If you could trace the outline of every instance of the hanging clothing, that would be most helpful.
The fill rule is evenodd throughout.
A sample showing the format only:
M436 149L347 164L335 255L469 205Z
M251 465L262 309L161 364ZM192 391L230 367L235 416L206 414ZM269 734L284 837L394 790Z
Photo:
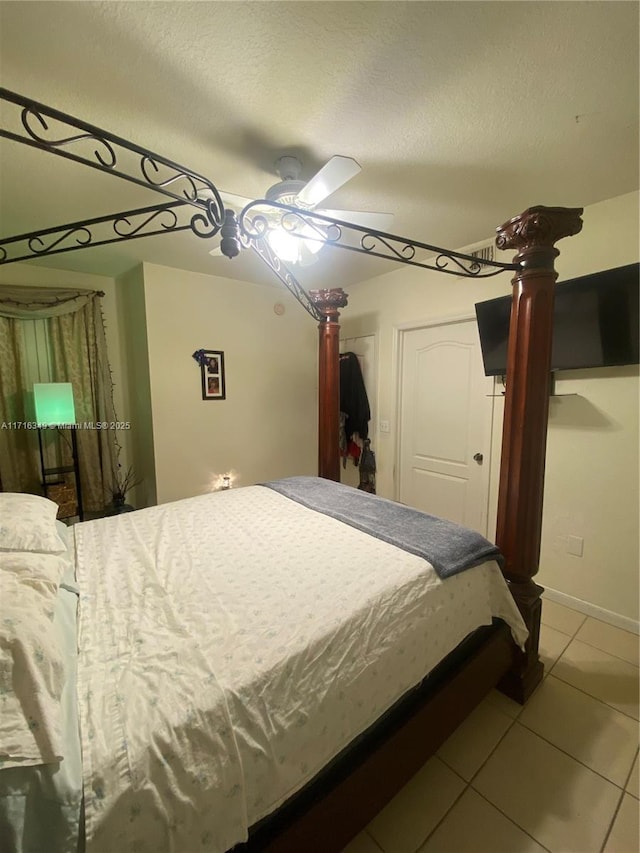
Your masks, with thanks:
M376 464L375 455L370 446L370 439L365 439L359 466L360 472L360 480L358 489L374 494L376 493Z
M354 352L348 352L340 355L340 411L345 413L345 436L347 444L356 433L364 442L368 435L368 424L371 416L368 398L358 358Z

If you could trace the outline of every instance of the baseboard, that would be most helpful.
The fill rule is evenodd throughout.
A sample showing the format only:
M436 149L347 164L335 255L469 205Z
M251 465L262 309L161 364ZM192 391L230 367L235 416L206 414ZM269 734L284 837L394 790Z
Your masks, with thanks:
M575 597L562 592L545 587L544 597L546 597L550 600L568 607L604 622L635 634L640 634L640 622Z

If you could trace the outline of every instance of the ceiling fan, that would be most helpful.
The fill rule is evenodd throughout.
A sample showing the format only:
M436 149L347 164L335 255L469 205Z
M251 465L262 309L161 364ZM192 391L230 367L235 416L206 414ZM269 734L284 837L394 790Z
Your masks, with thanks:
M280 180L266 191L264 199L302 209L306 212L314 210L319 214L383 232L389 229L393 220L393 214L364 211L338 210L316 207L362 170L354 158L335 155L308 181L301 180L302 164L298 158L293 156L282 156L276 161L275 168ZM282 227L277 210L274 210L273 227L269 230L267 238L273 250L281 260L299 264L303 266L313 263L324 244L322 240L322 220L313 228L303 223L294 228L299 237L292 236L291 230ZM224 205L238 212L254 200L226 192L220 192ZM219 247L209 252L213 256L222 255Z

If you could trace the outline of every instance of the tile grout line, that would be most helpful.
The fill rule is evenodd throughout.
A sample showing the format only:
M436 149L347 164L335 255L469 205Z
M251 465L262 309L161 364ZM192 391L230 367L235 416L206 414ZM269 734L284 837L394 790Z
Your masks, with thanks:
M542 847L548 853L552 853L540 841L533 836L516 821L485 796L473 786L473 782L496 751L509 732L518 721L517 717L515 718L510 718L511 722L505 731L487 757L473 775L460 796L469 788L481 797L520 830ZM523 705L518 715L525 709Z
M485 800L513 824L543 847L544 845L511 817L504 812L495 804L474 787L473 783L479 774L498 748L510 730L518 723L529 732L538 737L581 766L590 771L619 790L620 794L620 799L612 817L610 826L607 831L603 847L607 840L625 794L627 787L622 787L552 742L532 729L519 719L527 705L523 705L514 719L510 717L510 724L486 758L468 781L464 780L466 784L465 788L455 802L421 844L425 844L428 839L436 830L466 790L470 788ZM629 718L634 719L599 699L578 688L574 688L595 701L599 702L606 707L623 714ZM634 766L635 758L638 753L637 749L626 777L625 786L628 784ZM449 766L444 758L438 756L452 772L458 772ZM556 676L559 680L571 687L574 687ZM551 669L547 674L551 674ZM509 716L501 712L505 716Z
M622 710L618 707L612 705L607 702L570 682L565 680L560 676L554 673L554 677L565 684L577 690L595 700L600 702L608 708L618 712L637 723L640 723L637 717ZM551 669L548 674L552 673L553 668Z
M472 790L493 808L501 814L511 823L519 829L536 843L536 844L549 853L553 853L542 842L521 826L511 817L479 791L471 786L469 786Z
M558 628L552 625L541 620L541 627L549 628L571 639L575 638L575 634L570 634L566 631ZM574 632L576 633L579 631L581 626ZM544 607L544 601L543 604Z
M610 655L615 658L631 665L640 670L640 664L636 664L621 656L601 647L596 645L576 636L572 639L575 639L584 644L599 651Z
M547 627L569 636L576 638L577 635L589 619L595 622L603 625L607 628L627 634L640 641L640 636L634 632L597 618L572 609L564 605L559 605L572 612L584 617L584 620L573 635L568 634L567 631L545 622L541 618L541 624ZM588 644L603 651L607 651L606 649L602 649L598 646L583 640L580 641ZM551 599L546 599L542 596L543 608L544 610L544 604L551 601ZM557 601L552 603L559 604Z
M635 756L630 769L625 780L625 784L623 789L625 793L629 793L632 797L634 795L627 791L627 787L631 778L631 774L632 774L635 763L639 759L640 749L637 749Z
M576 635L585 623L588 617L584 616L583 620L573 633L570 634L565 630L560 629L555 627L555 626L545 622L543 618L541 618L541 625L545 625L547 627L557 631L564 634L566 636L570 636L573 640L576 636ZM544 612L544 605L545 601L542 597L542 607ZM579 611L571 611L577 613Z
M584 626L589 618L595 618L586 616L583 621L572 635L548 623L541 619L541 626L549 628L566 637L570 637L570 641L553 663L549 671L550 672L561 657L562 657L573 640L580 642L603 653L611 656L640 670L640 664L636 664L606 649L603 649L599 646L581 639L577 635ZM579 611L570 611L572 612L579 613ZM543 600L543 609L544 607L544 598ZM598 622L603 620L594 620ZM623 631L625 629L616 629ZM609 623L602 623L606 625ZM616 626L609 626L614 628Z
M381 853L386 853L379 843L377 841L373 835L369 832L367 828L365 828L364 833L374 845Z
M420 853L421 849L444 821L452 810L468 789L472 787L471 782L462 777L458 771L452 767L436 752L431 758L436 758L441 762L464 783L464 787L432 829L427 835L419 844L414 853ZM472 777L472 781L491 756L516 721L516 719L510 717L502 711L498 711L510 721L507 728L478 770ZM371 837L377 846L383 853L387 853L376 840L372 835Z
M551 741L546 737L528 726L524 723L520 721L516 721L524 728L559 751L579 764L586 769L597 775L604 780L624 792L625 789L598 771L586 764L580 759L572 755L564 749ZM633 761L626 777L628 782L633 766Z
M568 637L570 641L575 639L576 635L580 629L579 627L575 634L569 634L565 631L561 631L560 628L557 628L553 625L551 625L547 622L541 622L540 625L541 628L549 628L559 634L562 634L563 637Z
M592 618L596 621L615 629L635 636L632 632L629 632L611 625L595 618L586 616L585 619L577 629L574 634L570 634L548 623L544 622L544 619L541 619L541 625L556 631L571 639L575 639L589 646L614 657L640 669L640 663L636 664L630 661L625 658L599 646L585 640L577 636L586 623L587 619ZM577 613L580 611L571 611ZM544 606L544 598L543 600L543 608ZM566 651L566 647L562 652Z
M450 767L436 752L427 761L437 758L441 763L464 783L464 787L448 808L440 819L433 828L419 843L415 849L414 853L419 853L420 850L448 815L463 795L469 786L469 784L457 771ZM375 844L382 853L387 853L387 852L366 827L365 829L366 834L369 835Z
M485 759L478 768L471 776L470 780L464 780L467 786L471 787L474 780L484 767L493 755L515 723L517 722L517 718L509 718L510 722L504 732L498 740ZM503 716L507 716L505 713ZM441 760L445 760L441 758Z
M426 844L429 839L436 831L468 789L472 790L480 796L483 796L472 785L473 781L494 753L513 726L517 721L525 706L523 704L517 712L516 717L512 717L498 708L494 708L494 710L509 720L509 724L493 748L479 767L472 776L470 780L466 780L457 770L449 765L443 757L436 752L434 756L438 758L447 768L461 779L464 783L464 788L432 830L420 844L415 853L420 853L421 848ZM530 834L488 800L487 801L491 806L497 809L507 819L530 837L533 838ZM538 843L537 839L532 839ZM486 700L490 694L487 694Z
M550 853L544 844L518 823L514 818L510 816L472 785L477 776L493 754L508 732L518 721L516 718L513 723L505 733L489 756L474 775L469 785L473 791L483 798L513 824L542 847ZM567 753L538 734L529 729L524 724L520 723L521 726L539 737L553 747L564 753L570 758L578 763L618 789L620 793L620 799L612 817L610 826L608 827L603 844L603 848L610 833L611 828L619 810L623 797L626 792L617 785L604 777L596 771L584 765L577 759ZM633 768L633 763L629 775ZM601 847L600 853L603 852Z
M470 785L456 771L451 768L438 756L439 760L443 762L447 768L456 775L464 782L464 786L462 790L433 828L421 842L414 852L415 853L419 853L427 842L437 830L447 817L462 797Z
M556 662L548 671L545 667L545 673L542 680L539 685L535 688L534 692L530 698L539 690L543 683L551 674L557 680L579 692L609 709L620 714L632 720L640 726L640 720L631 714L625 712L618 707L611 705L604 700L590 693L584 689L577 686L571 682L567 681L560 676L552 672ZM526 703L516 717L517 720L520 715L526 708Z
M604 838L602 845L600 849L600 853L603 853L613 828L613 826L618 815L625 795L625 791L623 790L617 804L612 817Z

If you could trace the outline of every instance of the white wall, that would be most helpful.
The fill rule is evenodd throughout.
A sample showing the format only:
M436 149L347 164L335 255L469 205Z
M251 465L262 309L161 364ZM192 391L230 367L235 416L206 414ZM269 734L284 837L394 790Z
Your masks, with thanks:
M159 503L209 491L219 475L233 470L236 485L246 485L282 476L317 473L317 324L282 287L266 287L144 263L144 280L157 497ZM200 369L191 354L198 349L224 350L226 374L226 400L202 400ZM277 302L285 306L285 314L279 317L273 310Z
M556 384L556 393L579 395L552 399L550 408L540 582L543 586L633 620L638 621L639 575L639 473L639 366L630 367L560 372ZM557 266L560 280L639 261L639 194L633 193L585 208L583 230L580 235L562 242ZM567 535L584 538L584 555L578 558L567 553Z
M579 396L554 399L551 403L541 561L540 584L628 620L638 620L638 367L562 372L557 381L558 393L576 392ZM397 436L397 328L403 324L462 315L473 316L475 302L510 292L509 273L484 281L470 281L405 266L350 288L349 305L342 313L342 337L376 334L378 349L378 419L390 421L391 433L377 433L378 493L388 497L396 497L395 459ZM586 207L582 234L560 241L559 280L639 261L638 193L633 193ZM503 401L495 399L491 462L490 530L495 530L495 518ZM567 535L584 538L584 556L575 557L566 553ZM501 260L512 260L510 255L500 254Z

